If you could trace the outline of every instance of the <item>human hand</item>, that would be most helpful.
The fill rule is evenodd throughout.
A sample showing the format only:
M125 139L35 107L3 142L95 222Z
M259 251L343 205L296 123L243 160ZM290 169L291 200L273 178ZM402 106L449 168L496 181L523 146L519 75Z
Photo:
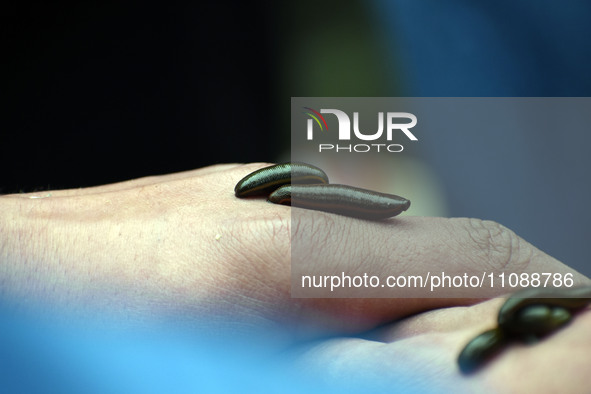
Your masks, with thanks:
M408 315L440 307L475 303L477 299L416 298L410 299L295 299L290 297L290 250L292 236L310 243L308 261L351 268L351 272L360 269L359 257L375 271L387 275L404 272L411 266L428 268L443 261L449 274L503 270L509 272L574 272L563 264L548 256L498 224L471 219L454 219L403 217L383 222L371 222L314 212L314 220L292 220L289 208L267 203L262 199L236 199L232 191L237 181L263 164L213 166L183 173L146 178L93 188L4 196L0 199L2 250L0 272L5 298L41 305L47 311L60 310L110 314L121 320L182 319L205 327L230 325L237 329L264 329L277 326L291 338L363 331ZM575 272L574 283L584 283L588 279ZM327 234L318 241L316 234ZM397 243L389 242L395 236Z
M511 344L478 371L467 376L460 373L457 362L457 357L464 346L477 335L496 326L496 317L504 299L493 299L470 307L453 307L429 311L402 320L374 331L362 337L338 337L316 342L299 352L294 362L307 377L323 383L339 392L338 388L345 388L351 392L492 393L504 392L527 393L533 392L560 393L587 392L591 382L588 372L591 365L591 310L587 309L577 314L570 324L533 345L528 345L517 342Z

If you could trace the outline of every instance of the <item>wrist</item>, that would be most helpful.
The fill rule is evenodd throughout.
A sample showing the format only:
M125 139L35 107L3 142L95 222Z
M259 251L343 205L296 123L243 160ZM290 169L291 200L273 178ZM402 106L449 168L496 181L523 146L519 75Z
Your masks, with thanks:
M111 252L116 252L117 246L112 243L112 231L108 231L108 224L95 214L94 206L96 202L91 198L75 197L55 197L37 198L35 194L0 196L0 278L2 299L19 308L38 307L40 311L50 312L67 309L69 312L83 310L89 306L112 309L118 291L110 292L105 290L114 288L112 279L118 275L116 260L106 258L105 245L112 248Z
M5 300L18 303L35 303L40 300L50 298L55 298L57 289L55 285L57 280L55 268L59 263L58 253L67 253L63 248L60 241L61 223L57 220L52 220L53 203L49 204L45 201L38 199L31 198L31 195L10 195L0 197L0 280L2 284L2 295Z

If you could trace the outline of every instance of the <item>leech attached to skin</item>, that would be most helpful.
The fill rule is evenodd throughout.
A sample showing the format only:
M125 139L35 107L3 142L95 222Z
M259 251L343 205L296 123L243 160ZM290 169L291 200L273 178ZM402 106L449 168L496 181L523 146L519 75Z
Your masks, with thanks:
M588 306L591 301L591 285L569 289L555 288L548 289L532 288L523 290L512 295L501 307L497 319L498 327L480 334L466 345L458 357L458 363L461 373L468 374L474 372L486 364L506 346L515 341L520 341L526 343L533 343L563 327L570 322L574 313Z
M472 373L489 361L501 351L506 346L507 340L503 331L498 328L496 328L484 332L473 339L464 347L458 358L458 364L461 372L465 374Z
M284 163L260 169L249 174L239 181L235 187L235 196L242 197L264 195L269 195L271 192L284 185L292 184L324 184L328 183L328 178L324 171L317 167L303 163Z
M531 288L520 291L516 293L507 300L500 309L498 317L498 322L500 326L511 325L518 312L525 307L529 305L540 304L551 306L563 307L571 311L581 309L587 306L591 300L591 286L567 288Z
M288 205L309 209L334 213L347 216L373 220L380 220L395 216L408 209L411 201L395 195L377 192L345 185L334 185L328 184L328 177L321 169L304 163L284 163L261 169L250 174L238 182L235 188L235 196L240 197L267 195L269 201L277 204Z
M344 185L288 185L275 190L269 197L269 201L280 204L289 205L302 208L329 212L352 217L375 220L383 219L395 216L408 209L410 205L410 201L399 196L362 189Z

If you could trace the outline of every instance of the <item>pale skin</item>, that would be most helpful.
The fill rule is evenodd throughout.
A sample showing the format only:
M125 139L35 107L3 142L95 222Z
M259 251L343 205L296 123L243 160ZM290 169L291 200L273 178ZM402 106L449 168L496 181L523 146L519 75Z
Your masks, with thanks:
M294 369L343 383L368 379L378 389L388 389L398 384L455 391L576 392L591 386L591 312L583 310L570 325L535 346L513 345L480 372L469 377L460 375L455 359L462 348L474 335L493 327L502 299L480 300L472 298L358 299L295 299L290 296L290 237L308 237L309 222L292 222L289 207L267 203L264 199L237 199L232 192L236 181L267 163L218 165L172 175L149 177L100 187L0 196L0 295L23 311L40 305L47 314L58 316L101 315L127 326L155 321L180 320L199 329L232 331L234 336L268 330L278 334L269 340L281 348L328 336L333 338L314 342L294 357ZM311 250L309 255L342 261L358 246L350 240L357 239L363 244L388 245L387 249L371 248L377 254L375 270L388 270L408 264L429 266L442 259L450 259L451 271L473 273L485 271L574 273L574 284L589 284L589 279L539 250L499 224L471 219L422 218L403 216L385 224L347 218L346 230L359 236L324 238L320 250ZM340 221L333 214L316 214L313 226L329 225L336 234ZM403 241L391 244L386 241L403 231Z

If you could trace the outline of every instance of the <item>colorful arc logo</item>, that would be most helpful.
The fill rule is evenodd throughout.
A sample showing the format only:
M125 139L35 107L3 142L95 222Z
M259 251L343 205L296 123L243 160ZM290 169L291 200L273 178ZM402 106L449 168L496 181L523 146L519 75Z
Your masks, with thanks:
M323 123L327 131L328 129L327 124L323 116L318 112L313 109L308 107L303 108L312 112L303 112L313 118L319 126L322 131L324 129L322 123ZM321 124L320 120L321 118L322 122Z

